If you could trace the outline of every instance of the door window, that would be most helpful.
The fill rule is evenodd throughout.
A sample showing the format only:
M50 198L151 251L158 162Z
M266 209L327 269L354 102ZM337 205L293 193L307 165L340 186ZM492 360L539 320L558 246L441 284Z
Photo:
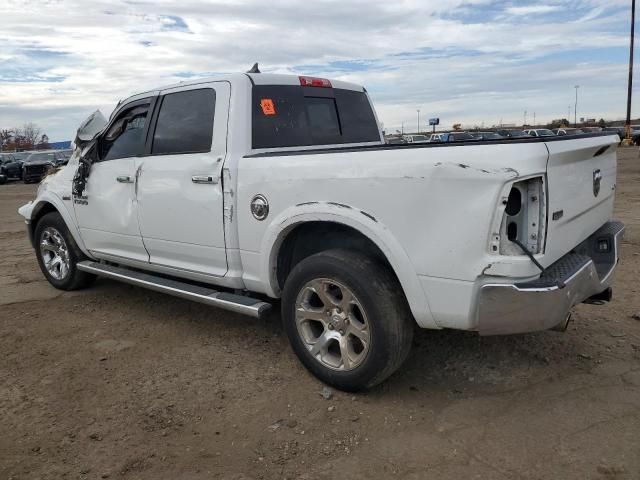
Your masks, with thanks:
M152 155L157 155L210 152L212 143L215 105L215 89L205 88L168 94L163 97L153 138Z
M143 154L145 139L145 128L147 120L149 108L149 104L144 104L127 109L120 114L102 138L100 160L109 160L137 156Z

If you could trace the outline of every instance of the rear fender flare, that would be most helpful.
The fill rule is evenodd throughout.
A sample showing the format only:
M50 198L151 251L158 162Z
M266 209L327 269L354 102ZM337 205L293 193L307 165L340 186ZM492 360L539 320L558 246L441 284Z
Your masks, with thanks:
M438 329L431 313L426 296L410 260L405 251L387 227L364 211L354 207L323 202L313 203L292 207L285 210L273 219L263 237L260 249L261 253L260 276L263 280L269 296L280 297L280 292L276 272L277 259L281 245L289 232L302 223L323 221L341 224L352 228L364 235L378 246L387 259L399 280L415 319L422 328Z

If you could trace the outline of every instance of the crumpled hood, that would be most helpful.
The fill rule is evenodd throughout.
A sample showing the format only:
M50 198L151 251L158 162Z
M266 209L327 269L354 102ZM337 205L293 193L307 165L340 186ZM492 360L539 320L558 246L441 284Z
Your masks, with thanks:
M91 167L92 163L97 159L97 140L98 136L105 128L108 123L108 121L100 111L96 109L80 126L77 132L75 143L76 147L70 161L75 162L76 158L79 164L73 180L73 194L76 196L82 196L84 191Z
M76 145L81 145L91 140L100 132L104 129L108 122L100 110L96 110L86 119L81 124L77 131L76 138Z

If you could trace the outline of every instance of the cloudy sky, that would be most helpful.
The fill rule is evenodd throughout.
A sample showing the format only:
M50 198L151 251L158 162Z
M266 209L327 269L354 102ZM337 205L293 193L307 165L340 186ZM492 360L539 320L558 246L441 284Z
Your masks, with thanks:
M498 123L522 123L525 109L531 122L535 111L538 122L567 116L569 107L574 104L575 85L580 85L578 117L623 118L625 113L630 5L632 0L556 0L538 1L466 0L317 0L311 1L289 0L124 0L102 1L78 0L0 0L0 129L34 121L43 128L53 141L71 139L79 123L97 107L108 115L119 99L143 90L194 77L246 70L257 60L265 72L300 73L343 79L367 85L387 130L399 128L415 129L419 108L423 120L438 115L446 128L457 122L489 126ZM634 113L638 116L639 98L634 103Z

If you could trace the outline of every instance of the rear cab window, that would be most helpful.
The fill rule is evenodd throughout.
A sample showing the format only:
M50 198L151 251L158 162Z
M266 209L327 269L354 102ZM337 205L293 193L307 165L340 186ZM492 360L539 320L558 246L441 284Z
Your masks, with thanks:
M212 145L215 105L216 99L215 90L208 88L183 91L169 94L163 97L154 134L151 155L183 154L209 152Z
M254 85L252 95L252 149L303 147L381 142L377 121L371 105L365 92L345 89L288 85Z

